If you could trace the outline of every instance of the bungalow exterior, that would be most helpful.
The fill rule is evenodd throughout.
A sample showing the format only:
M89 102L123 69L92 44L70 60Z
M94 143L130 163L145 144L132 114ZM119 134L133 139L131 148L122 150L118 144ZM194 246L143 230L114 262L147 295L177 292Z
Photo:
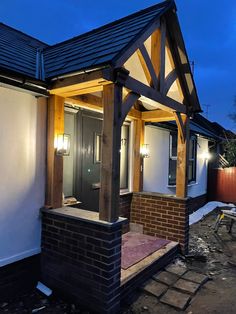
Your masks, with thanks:
M106 314L118 312L122 295L121 287L121 246L122 226L127 223L126 216L132 224L142 225L145 234L178 242L184 254L188 248L188 216L191 197L206 197L207 161L199 156L208 151L208 136L196 131L195 141L190 132L189 121L196 113L201 111L176 12L174 1L166 1L64 42L51 46L0 23L0 139L2 155L0 166L1 172L0 197L1 202L0 229L0 295L4 296L9 289L14 293L25 275L31 272L35 274L33 278L37 279L38 256L41 252L41 280L52 288L66 292L88 307L96 305L96 310ZM172 131L159 123L172 121ZM176 246L168 254L167 263L177 251ZM150 158L147 158L147 143L150 149ZM70 153L68 154L68 141L70 141ZM125 286L130 289L134 286Z

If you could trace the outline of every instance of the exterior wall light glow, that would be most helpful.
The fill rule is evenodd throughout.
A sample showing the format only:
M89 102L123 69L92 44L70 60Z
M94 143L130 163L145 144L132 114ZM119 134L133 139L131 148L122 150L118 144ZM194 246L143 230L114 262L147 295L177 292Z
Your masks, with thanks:
M140 152L142 157L144 158L148 158L150 157L150 153L149 144L143 144L141 147Z
M204 152L201 154L201 158L205 160L207 160L211 159L211 154L208 152Z
M70 152L70 135L68 134L58 134L55 139L54 147L56 148L56 154L58 155L65 156L69 156Z

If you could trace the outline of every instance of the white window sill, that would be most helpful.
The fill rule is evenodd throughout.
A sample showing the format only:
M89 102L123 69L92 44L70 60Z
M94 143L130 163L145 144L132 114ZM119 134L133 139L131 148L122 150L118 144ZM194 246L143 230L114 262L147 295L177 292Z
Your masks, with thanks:
M195 186L199 184L198 182L191 182L193 183L189 183L188 186L188 187L193 186ZM176 185L167 185L168 188L176 188Z
M120 189L120 195L124 195L132 193L129 189Z

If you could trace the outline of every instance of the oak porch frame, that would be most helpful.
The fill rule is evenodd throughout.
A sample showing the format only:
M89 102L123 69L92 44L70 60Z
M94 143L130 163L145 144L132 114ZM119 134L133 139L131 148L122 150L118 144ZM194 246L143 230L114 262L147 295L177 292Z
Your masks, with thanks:
M134 166L133 191L142 191L142 165L143 161L140 153L140 148L144 140L144 126L146 121L153 122L168 121L177 119L178 131L178 160L181 160L177 164L177 183L176 196L181 197L186 197L187 191L187 158L188 136L183 137L183 135L188 133L188 126L186 114L176 114L172 111L157 110L142 112L132 108L140 95L131 91L122 102L122 84L111 83L103 85L103 98L102 100L90 95L79 96L74 99L66 100L69 102L101 109L103 108L104 114L103 134L102 141L103 146L102 153L101 181L100 200L100 219L112 222L116 221L119 215L119 158L121 127L127 113L130 118L134 120ZM48 166L47 205L54 208L62 206L63 164L62 156L57 156L53 145L56 134L64 132L64 103L66 99L57 95L50 96L48 116Z
M187 186L189 131L189 111L185 100L183 104L165 95L182 70L176 65L179 61L177 57L172 60L177 72L170 73L165 79L165 46L168 41L166 23L164 19L157 23L144 35L122 56L116 62L116 66L122 65L132 53L137 52L150 87L146 85L129 75L128 71L121 66L114 68L110 66L92 71L84 72L52 81L50 88L49 112L48 119L48 166L47 203L54 208L62 206L62 184L63 164L61 156L56 156L53 144L56 134L64 132L64 111L62 114L62 103L69 102L94 109L103 110L104 115L103 124L102 147L101 182L99 208L99 219L111 222L117 221L119 214L119 174L120 164L119 157L121 130L121 126L127 115L134 121L134 166L133 191L142 191L142 158L140 154L140 148L144 140L144 130L145 122L156 122L176 120L178 128L178 154L176 187L176 196L185 198L187 194ZM142 112L134 108L134 104L139 100L140 96L145 99L150 99L158 104L159 109L151 111ZM143 42L147 36L151 35L151 56L149 56ZM103 91L102 99L90 94L98 91ZM128 90L127 96L122 100L122 89ZM186 93L186 84L183 89Z

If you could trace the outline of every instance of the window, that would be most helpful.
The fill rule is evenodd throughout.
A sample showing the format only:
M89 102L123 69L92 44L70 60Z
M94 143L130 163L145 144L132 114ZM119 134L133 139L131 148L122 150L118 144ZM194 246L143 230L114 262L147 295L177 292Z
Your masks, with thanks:
M169 158L169 171L168 184L171 185L176 185L176 176L177 156L177 134L175 133L171 133L170 136ZM189 154L188 175L188 183L190 183L196 181L196 139L195 135L190 137L189 148Z
M196 180L196 141L197 143L195 135L190 138L189 149L189 160L188 177L188 181L189 183L197 181Z
M94 136L94 163L101 163L101 134L99 134L95 133Z
M121 130L121 139L120 158L120 189L128 189L129 169L129 124L124 123Z

